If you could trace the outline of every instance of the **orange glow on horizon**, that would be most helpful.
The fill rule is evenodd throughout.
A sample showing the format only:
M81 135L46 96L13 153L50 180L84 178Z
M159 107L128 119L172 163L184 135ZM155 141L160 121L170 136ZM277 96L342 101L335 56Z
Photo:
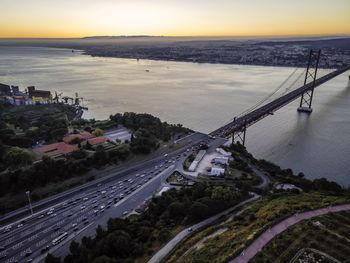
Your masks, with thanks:
M240 0L220 0L216 1L202 0L179 0L175 2L166 0L150 0L146 1L138 0L77 0L73 1L63 0L51 3L43 0L1 0L2 15L0 19L0 38L75 38L89 36L114 35L194 36L288 36L311 35L350 35L350 0L320 0L316 2L312 0L297 0L291 1L269 0L252 0L248 1Z

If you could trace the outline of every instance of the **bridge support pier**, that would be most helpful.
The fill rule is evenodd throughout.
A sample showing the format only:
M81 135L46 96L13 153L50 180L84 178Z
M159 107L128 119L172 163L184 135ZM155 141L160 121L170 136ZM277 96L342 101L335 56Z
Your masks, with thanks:
M246 127L244 127L241 131L237 131L232 133L232 144L237 143L235 142L239 142L243 145L245 145L246 137Z
M312 83L312 88L309 90L304 92L301 97L300 105L298 109L297 108L298 112L303 112L310 113L312 112L312 108L311 108L313 96L317 73L319 61L320 60L321 50L317 51L318 52L311 50L309 56L308 64L304 82L304 86L305 85L309 83ZM311 79L311 82L309 82L309 79Z

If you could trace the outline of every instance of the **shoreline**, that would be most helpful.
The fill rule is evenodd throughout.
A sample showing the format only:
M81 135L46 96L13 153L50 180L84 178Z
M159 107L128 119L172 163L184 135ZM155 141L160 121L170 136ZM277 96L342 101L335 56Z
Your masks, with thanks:
M175 38L140 37L132 38L94 38L68 39L0 39L0 47L4 46L15 47L35 47L56 48L81 51L83 55L88 55L92 57L104 57L161 61L168 61L215 64L230 65L244 65L259 66L282 67L306 67L308 54L310 50L322 50L323 57L320 61L319 68L324 69L336 69L350 63L350 37L337 38L337 37L321 39L265 39L241 39L219 38L220 39L183 38L179 37Z

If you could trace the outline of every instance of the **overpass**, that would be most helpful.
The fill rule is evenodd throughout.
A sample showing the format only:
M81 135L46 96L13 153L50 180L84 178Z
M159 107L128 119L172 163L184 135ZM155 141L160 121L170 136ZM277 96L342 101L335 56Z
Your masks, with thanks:
M309 60L305 77L304 85L272 101L241 116L235 118L229 123L213 131L209 135L213 136L226 137L232 136L232 141L236 143L235 139L245 145L246 130L247 128L260 120L270 115L273 115L273 113L284 106L301 97L300 106L297 111L311 113L312 111L311 105L313 96L314 89L319 86L345 72L350 69L350 66L346 66L336 70L320 78L316 79L318 64L321 52L310 51ZM310 82L307 81L311 78Z

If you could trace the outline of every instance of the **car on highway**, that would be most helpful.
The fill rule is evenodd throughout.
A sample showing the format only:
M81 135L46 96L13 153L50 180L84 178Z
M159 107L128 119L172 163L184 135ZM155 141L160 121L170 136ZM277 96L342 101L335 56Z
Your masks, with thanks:
M10 226L5 227L4 232L10 232L12 228L11 224Z
M128 214L128 211L124 211L123 214L124 216Z
M23 227L23 224L21 223L17 225L17 228L19 228Z
M42 214L38 216L38 219L40 219L44 217L46 215Z
M47 213L47 215L49 215L53 214L54 210L52 210L50 209Z
M32 256L32 252L33 253L31 249L30 249L26 251L25 256L26 257L30 256L31 254Z

